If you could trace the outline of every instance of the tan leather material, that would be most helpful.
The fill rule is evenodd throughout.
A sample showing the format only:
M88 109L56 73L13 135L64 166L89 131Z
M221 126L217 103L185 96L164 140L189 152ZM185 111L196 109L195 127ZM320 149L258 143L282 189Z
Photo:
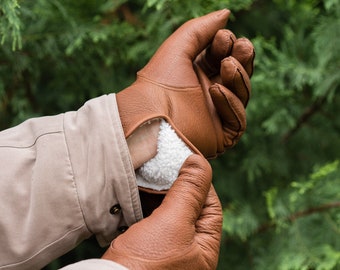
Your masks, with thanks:
M142 187L139 186L138 188L140 192L151 194L160 195L165 195L167 191L168 190L156 190L148 188Z
M221 205L214 189L211 184L212 173L210 165L201 155L191 155L186 161L182 167L178 178L168 192L160 206L148 217L133 225L125 232L114 240L103 256L104 259L112 260L131 269L210 269L215 269L217 264L221 237L222 221L222 212Z
M228 29L220 29L216 34L213 40L211 45L198 56L196 62L199 62L202 69L208 78L212 78L220 73L221 61L226 57L231 54L232 49L236 40L236 36Z
M215 136L215 129L214 124L210 118L210 113L207 106L204 105L206 99L200 87L186 88L181 89L162 86L143 77L139 76L136 82L130 87L125 89L117 94L117 102L124 131L127 138L140 126L144 123L152 119L159 118L165 119L173 128L182 140L195 152L201 151L203 153L208 151L210 145L205 149L204 145L201 145L201 139L199 135L192 136L197 132L206 129L211 130L211 136ZM201 118L197 122L197 117ZM215 124L219 125L218 120ZM198 145L200 149L197 150Z
M238 60L245 69L248 75L251 77L253 73L254 65L255 51L251 42L246 38L238 38L234 43L231 56Z
M241 90L234 94L236 94L243 104L245 107L248 102L250 97L251 91L250 81L248 80L248 76L245 70L241 64L235 58L230 56L224 59L221 63L221 77L223 86L231 90L236 89Z
M160 47L147 65L137 73L137 79L132 85L117 94L117 101L125 136L129 137L138 127L150 119L163 118L169 122L180 137L195 152L201 152L206 158L213 158L222 153L225 149L233 146L239 139L245 129L245 107L235 108L229 107L239 103L234 100L230 101L231 97L227 100L223 95L219 96L220 105L217 112L210 94L210 87L216 83L221 84L225 91L234 93L233 99L241 99L243 104L247 104L250 93L250 81L249 76L252 71L254 49L250 41L238 40L233 33L228 30L223 29L230 13L228 10L222 10L189 21L183 25L168 38ZM238 121L242 119L237 130L233 130L235 121ZM223 61L227 57L233 58L233 62ZM231 114L232 119L220 118ZM235 73L235 70L243 70Z

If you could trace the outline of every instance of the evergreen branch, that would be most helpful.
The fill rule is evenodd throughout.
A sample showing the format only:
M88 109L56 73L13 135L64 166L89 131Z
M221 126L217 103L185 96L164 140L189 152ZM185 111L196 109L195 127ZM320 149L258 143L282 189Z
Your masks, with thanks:
M305 210L299 211L292 214L285 218L284 221L294 222L295 221L299 218L307 216L316 213L320 213L328 210L334 208L340 208L340 201L335 201L337 202L333 202L314 207L309 208ZM273 221L260 225L255 231L254 234L256 234L264 232L276 226L278 224L274 221Z
M322 105L326 102L328 95L330 91L330 87L324 95L316 99L314 103L311 104L311 106L307 107L297 121L294 127L290 130L283 136L282 141L285 143L308 121L311 117L321 109Z
M297 219L301 217L307 216L312 214L326 211L332 208L336 208L340 207L340 201L336 201L338 202L333 202L319 206L310 208L305 210L299 211L289 216L288 219L290 222L294 222Z
M19 17L19 11L20 7L17 0L9 0L5 1L2 1L0 7L0 44L3 45L8 38L12 38L12 49L13 51L18 48L20 49L22 48L21 25L21 21Z

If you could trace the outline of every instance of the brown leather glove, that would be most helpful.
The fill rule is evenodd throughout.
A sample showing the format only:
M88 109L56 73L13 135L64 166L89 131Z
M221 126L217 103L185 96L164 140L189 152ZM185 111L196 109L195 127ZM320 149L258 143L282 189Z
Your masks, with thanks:
M225 9L191 20L184 24L163 43L149 62L137 75L135 83L117 94L117 101L121 119L126 138L130 136L137 128L150 119L163 118L169 122L178 134L189 146L195 152L201 152L206 158L212 158L221 153L227 148L233 146L244 132L246 125L245 106L248 101L250 93L250 77L253 69L254 49L250 41L246 39L237 39L229 30L219 30L224 27L231 11Z
M115 239L102 258L114 261L131 269L172 269L215 269L217 264L221 236L222 220L222 212L220 203L211 183L211 168L208 162L200 155L191 155L184 164L177 179L166 195L161 205L148 217L130 227L127 231Z

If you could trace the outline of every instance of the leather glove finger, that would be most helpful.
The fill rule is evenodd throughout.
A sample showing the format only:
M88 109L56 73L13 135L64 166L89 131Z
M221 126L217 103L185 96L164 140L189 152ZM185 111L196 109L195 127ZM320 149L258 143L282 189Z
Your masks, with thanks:
M211 78L217 75L219 75L220 71L221 61L226 57L230 55L233 47L234 42L236 41L236 37L230 30L224 29L220 29L216 34L212 42L197 58L195 62L199 65L208 78Z
M238 141L244 132L246 128L246 116L245 107L237 96L228 89L222 85L215 83L209 89L210 94L213 102L215 106L216 110L220 117L222 123L223 133L223 143L225 148L229 148L235 145Z
M222 60L230 55L234 57L241 64L248 74L249 77L251 77L253 72L253 67L255 55L254 47L250 40L246 38L237 38L230 30L226 29L220 29L215 35L213 40L209 46L197 57L196 62L199 65L206 75L210 79L214 77L213 81L219 81L218 77Z
M249 39L245 38L238 38L234 43L232 50L231 56L233 56L243 67L247 73L249 77L251 77L253 73L254 66L255 52L253 44L251 43Z
M248 74L239 61L232 56L222 59L221 66L221 71L220 71L222 83L224 86L234 92L234 93L241 101L245 107L246 107L250 97L251 92L251 88L250 79ZM249 68L249 64L247 67Z

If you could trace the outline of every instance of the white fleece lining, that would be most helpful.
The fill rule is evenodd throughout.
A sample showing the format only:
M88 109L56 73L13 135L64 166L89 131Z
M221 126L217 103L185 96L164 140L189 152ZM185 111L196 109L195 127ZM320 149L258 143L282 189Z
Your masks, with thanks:
M182 140L178 136L169 124L165 120L161 120L159 134L158 133L157 152L156 156L145 163L136 171L136 177L138 186L153 189L158 191L163 190L168 190L172 186L173 182L177 179L179 171L183 163L192 152Z

